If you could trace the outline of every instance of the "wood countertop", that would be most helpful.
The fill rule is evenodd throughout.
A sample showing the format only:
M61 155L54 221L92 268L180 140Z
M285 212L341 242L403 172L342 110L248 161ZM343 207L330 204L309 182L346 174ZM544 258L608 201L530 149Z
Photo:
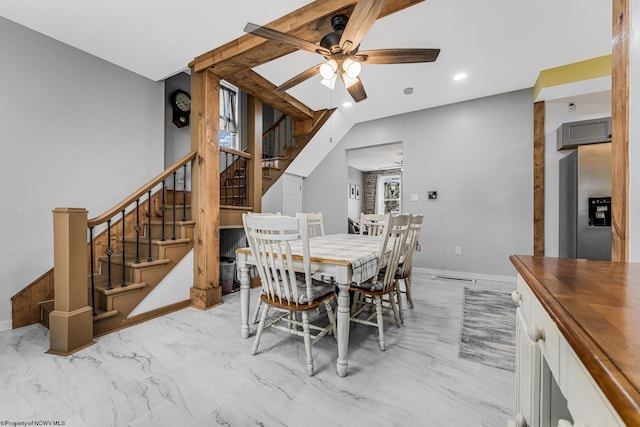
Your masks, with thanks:
M628 426L640 426L640 264L576 259L511 255L510 260L548 313L621 418Z

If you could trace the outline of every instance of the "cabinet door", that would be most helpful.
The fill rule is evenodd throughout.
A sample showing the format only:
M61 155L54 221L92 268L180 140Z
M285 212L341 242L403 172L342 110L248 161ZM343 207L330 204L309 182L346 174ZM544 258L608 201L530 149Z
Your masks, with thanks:
M518 308L516 317L517 321L516 330L516 413L525 421L527 426L540 426L540 400L541 351L538 345L529 338L528 331L528 326L520 308Z
M611 117L587 120L582 121L566 123L557 129L557 150L569 148L574 148L580 145L608 142L611 142Z

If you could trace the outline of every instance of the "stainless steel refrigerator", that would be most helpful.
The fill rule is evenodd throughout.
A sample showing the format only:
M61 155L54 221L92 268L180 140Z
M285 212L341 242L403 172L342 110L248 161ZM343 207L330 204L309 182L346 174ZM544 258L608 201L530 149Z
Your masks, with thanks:
M605 260L611 260L611 143L600 143L580 146L560 161L559 172L559 257Z

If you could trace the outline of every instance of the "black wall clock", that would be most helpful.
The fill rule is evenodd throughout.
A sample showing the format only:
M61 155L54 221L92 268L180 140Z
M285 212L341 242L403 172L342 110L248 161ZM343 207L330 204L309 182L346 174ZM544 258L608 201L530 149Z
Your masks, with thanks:
M172 122L179 128L181 128L189 125L189 119L191 106L191 102L190 95L186 92L182 90L178 89L172 93L170 102L172 107L173 112L172 117Z

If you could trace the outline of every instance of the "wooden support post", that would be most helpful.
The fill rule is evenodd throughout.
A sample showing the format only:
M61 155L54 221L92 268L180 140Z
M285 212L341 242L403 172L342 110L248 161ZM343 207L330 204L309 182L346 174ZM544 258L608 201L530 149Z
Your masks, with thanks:
M262 112L262 102L256 97L249 95L247 98L248 104L247 109L248 113L247 140L247 150L252 156L248 170L247 181L249 193L248 198L249 206L253 207L253 212L261 212L262 186Z
M54 239L54 284L55 294L54 311L50 313L49 325L50 331L50 348L48 353L60 355L67 355L93 344L93 322L92 309L88 304L87 267L87 210L78 208L58 208L53 211Z
M612 219L611 228L612 236L611 261L628 262L629 210L629 70L629 50L631 34L629 28L629 0L613 0L612 47L612 177L612 202L611 211Z
M194 281L190 293L191 305L201 309L207 309L220 303L222 298L221 288L219 284L219 246L220 200L219 96L220 88L220 78L207 69L201 72L192 73L191 80L192 101L191 120L192 150L198 152L192 168L192 209L196 222L194 233Z
M533 233L534 237L534 256L545 256L545 214L544 216L545 207L545 105L544 101L534 102L534 163L533 168L534 174L533 191L534 211L533 213L534 227Z

